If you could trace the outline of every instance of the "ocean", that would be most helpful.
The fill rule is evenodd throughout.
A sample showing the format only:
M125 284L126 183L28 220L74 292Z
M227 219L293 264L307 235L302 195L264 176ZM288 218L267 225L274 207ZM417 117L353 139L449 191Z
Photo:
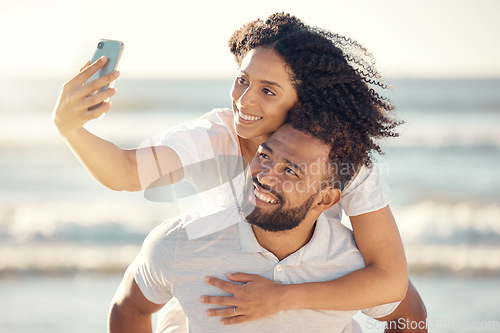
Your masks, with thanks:
M0 332L72 332L105 331L109 303L124 270L138 252L147 233L164 219L180 213L175 203L152 202L145 199L143 193L114 192L103 187L87 173L56 133L51 122L51 113L63 80L35 80L0 82ZM401 128L401 137L380 142L386 154L377 158L378 167L393 191L394 200L391 205L405 245L412 280L424 299L429 313L429 326L433 332L500 332L500 177L496 174L500 163L500 80L393 80L388 94L397 108L395 112L405 123ZM136 147L153 134L184 121L195 118L215 107L229 107L231 80L159 79L122 79L117 82L118 93L113 99L113 108L104 118L88 123L89 130L125 148ZM361 316L362 327L368 332L379 332L383 330L368 319Z

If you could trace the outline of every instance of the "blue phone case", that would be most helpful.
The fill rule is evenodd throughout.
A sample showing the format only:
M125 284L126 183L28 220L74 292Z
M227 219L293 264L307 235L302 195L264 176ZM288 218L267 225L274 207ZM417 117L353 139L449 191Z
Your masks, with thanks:
M115 40L111 40L101 39L98 44L97 48L92 58L91 63L93 63L97 60L102 56L106 56L108 60L105 66L96 72L88 81L89 82L106 75L114 71L117 67L124 47L124 43L120 41ZM98 90L99 92L108 89L108 85L107 85Z

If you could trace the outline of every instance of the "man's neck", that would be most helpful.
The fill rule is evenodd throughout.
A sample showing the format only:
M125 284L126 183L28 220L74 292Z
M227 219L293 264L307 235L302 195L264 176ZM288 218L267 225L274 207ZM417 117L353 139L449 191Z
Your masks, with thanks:
M276 232L266 231L252 224L252 228L256 238L261 246L274 254L280 261L298 250L310 241L314 232L316 218L310 219L306 219L299 224L295 229Z

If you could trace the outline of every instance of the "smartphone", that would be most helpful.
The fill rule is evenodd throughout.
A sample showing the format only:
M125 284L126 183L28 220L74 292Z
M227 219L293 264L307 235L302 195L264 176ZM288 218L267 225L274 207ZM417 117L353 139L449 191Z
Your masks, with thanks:
M106 55L107 61L106 65L97 71L87 82L90 82L108 74L116 70L124 48L124 44L122 41L114 40L102 39L98 42L96 50L91 60L91 64L93 63L101 57ZM110 85L107 85L99 89L98 92L104 91L114 84L114 80ZM98 107L103 103L100 103L88 109L91 110Z

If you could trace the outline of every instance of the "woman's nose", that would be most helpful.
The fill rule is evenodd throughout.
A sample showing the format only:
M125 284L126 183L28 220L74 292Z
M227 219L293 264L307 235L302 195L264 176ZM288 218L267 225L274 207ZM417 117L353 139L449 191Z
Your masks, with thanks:
M238 100L239 104L243 107L249 107L255 105L255 95L253 90L251 86L247 86L244 90L240 96Z

